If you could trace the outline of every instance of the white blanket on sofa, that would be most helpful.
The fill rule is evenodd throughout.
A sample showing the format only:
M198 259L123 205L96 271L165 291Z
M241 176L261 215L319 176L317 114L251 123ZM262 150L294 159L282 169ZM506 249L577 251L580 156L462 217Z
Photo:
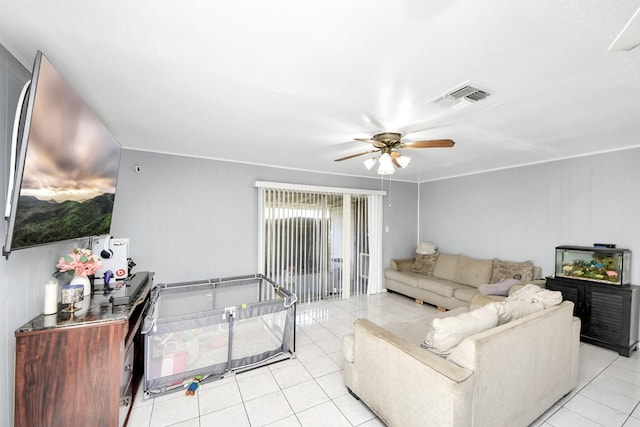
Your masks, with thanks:
M519 301L527 303L541 303L546 308L560 304L562 301L562 293L558 291L553 291L545 289L533 284L528 284L523 287L505 299L508 301Z

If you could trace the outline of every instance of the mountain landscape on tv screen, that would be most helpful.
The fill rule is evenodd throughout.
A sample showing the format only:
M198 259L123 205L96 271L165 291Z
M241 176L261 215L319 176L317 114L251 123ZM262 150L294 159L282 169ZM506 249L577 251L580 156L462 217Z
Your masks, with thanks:
M31 196L20 196L16 216L16 223L12 246L15 248L32 246L57 241L68 240L74 238L105 234L109 234L115 195L106 193L82 202L68 200L60 203L53 201L43 201Z

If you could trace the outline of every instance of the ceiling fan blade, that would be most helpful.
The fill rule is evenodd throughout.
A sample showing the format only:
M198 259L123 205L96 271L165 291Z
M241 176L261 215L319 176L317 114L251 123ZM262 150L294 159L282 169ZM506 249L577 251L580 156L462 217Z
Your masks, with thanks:
M371 153L374 153L380 151L378 150L371 150L367 151L359 153L352 155L347 156L337 159L333 160L336 161L341 161L364 155Z
M385 146L385 144L379 141L374 140L369 138L354 138L354 140L363 142L371 144L378 148L386 147Z
M392 156L391 158L392 162L397 168L401 169L402 167L398 161L397 158L397 156Z
M444 139L442 140L428 140L409 142L403 143L402 148L432 148L441 147L446 148L455 146L455 141L448 139Z

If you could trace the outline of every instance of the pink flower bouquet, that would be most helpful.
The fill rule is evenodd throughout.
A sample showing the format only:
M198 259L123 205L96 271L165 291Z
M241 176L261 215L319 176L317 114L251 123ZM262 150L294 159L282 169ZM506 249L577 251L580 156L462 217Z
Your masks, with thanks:
M60 273L71 273L77 275L94 275L102 266L102 265L98 258L92 254L91 250L87 249L81 249L76 246L69 254L62 257L60 259L56 266Z

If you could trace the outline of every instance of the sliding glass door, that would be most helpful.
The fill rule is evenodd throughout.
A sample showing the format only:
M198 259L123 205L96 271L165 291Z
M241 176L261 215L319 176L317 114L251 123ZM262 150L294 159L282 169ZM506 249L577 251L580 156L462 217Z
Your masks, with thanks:
M312 301L333 297L343 297L368 292L370 264L369 196L362 194L357 194L282 188L260 188L260 266L263 273L296 294L300 301Z

